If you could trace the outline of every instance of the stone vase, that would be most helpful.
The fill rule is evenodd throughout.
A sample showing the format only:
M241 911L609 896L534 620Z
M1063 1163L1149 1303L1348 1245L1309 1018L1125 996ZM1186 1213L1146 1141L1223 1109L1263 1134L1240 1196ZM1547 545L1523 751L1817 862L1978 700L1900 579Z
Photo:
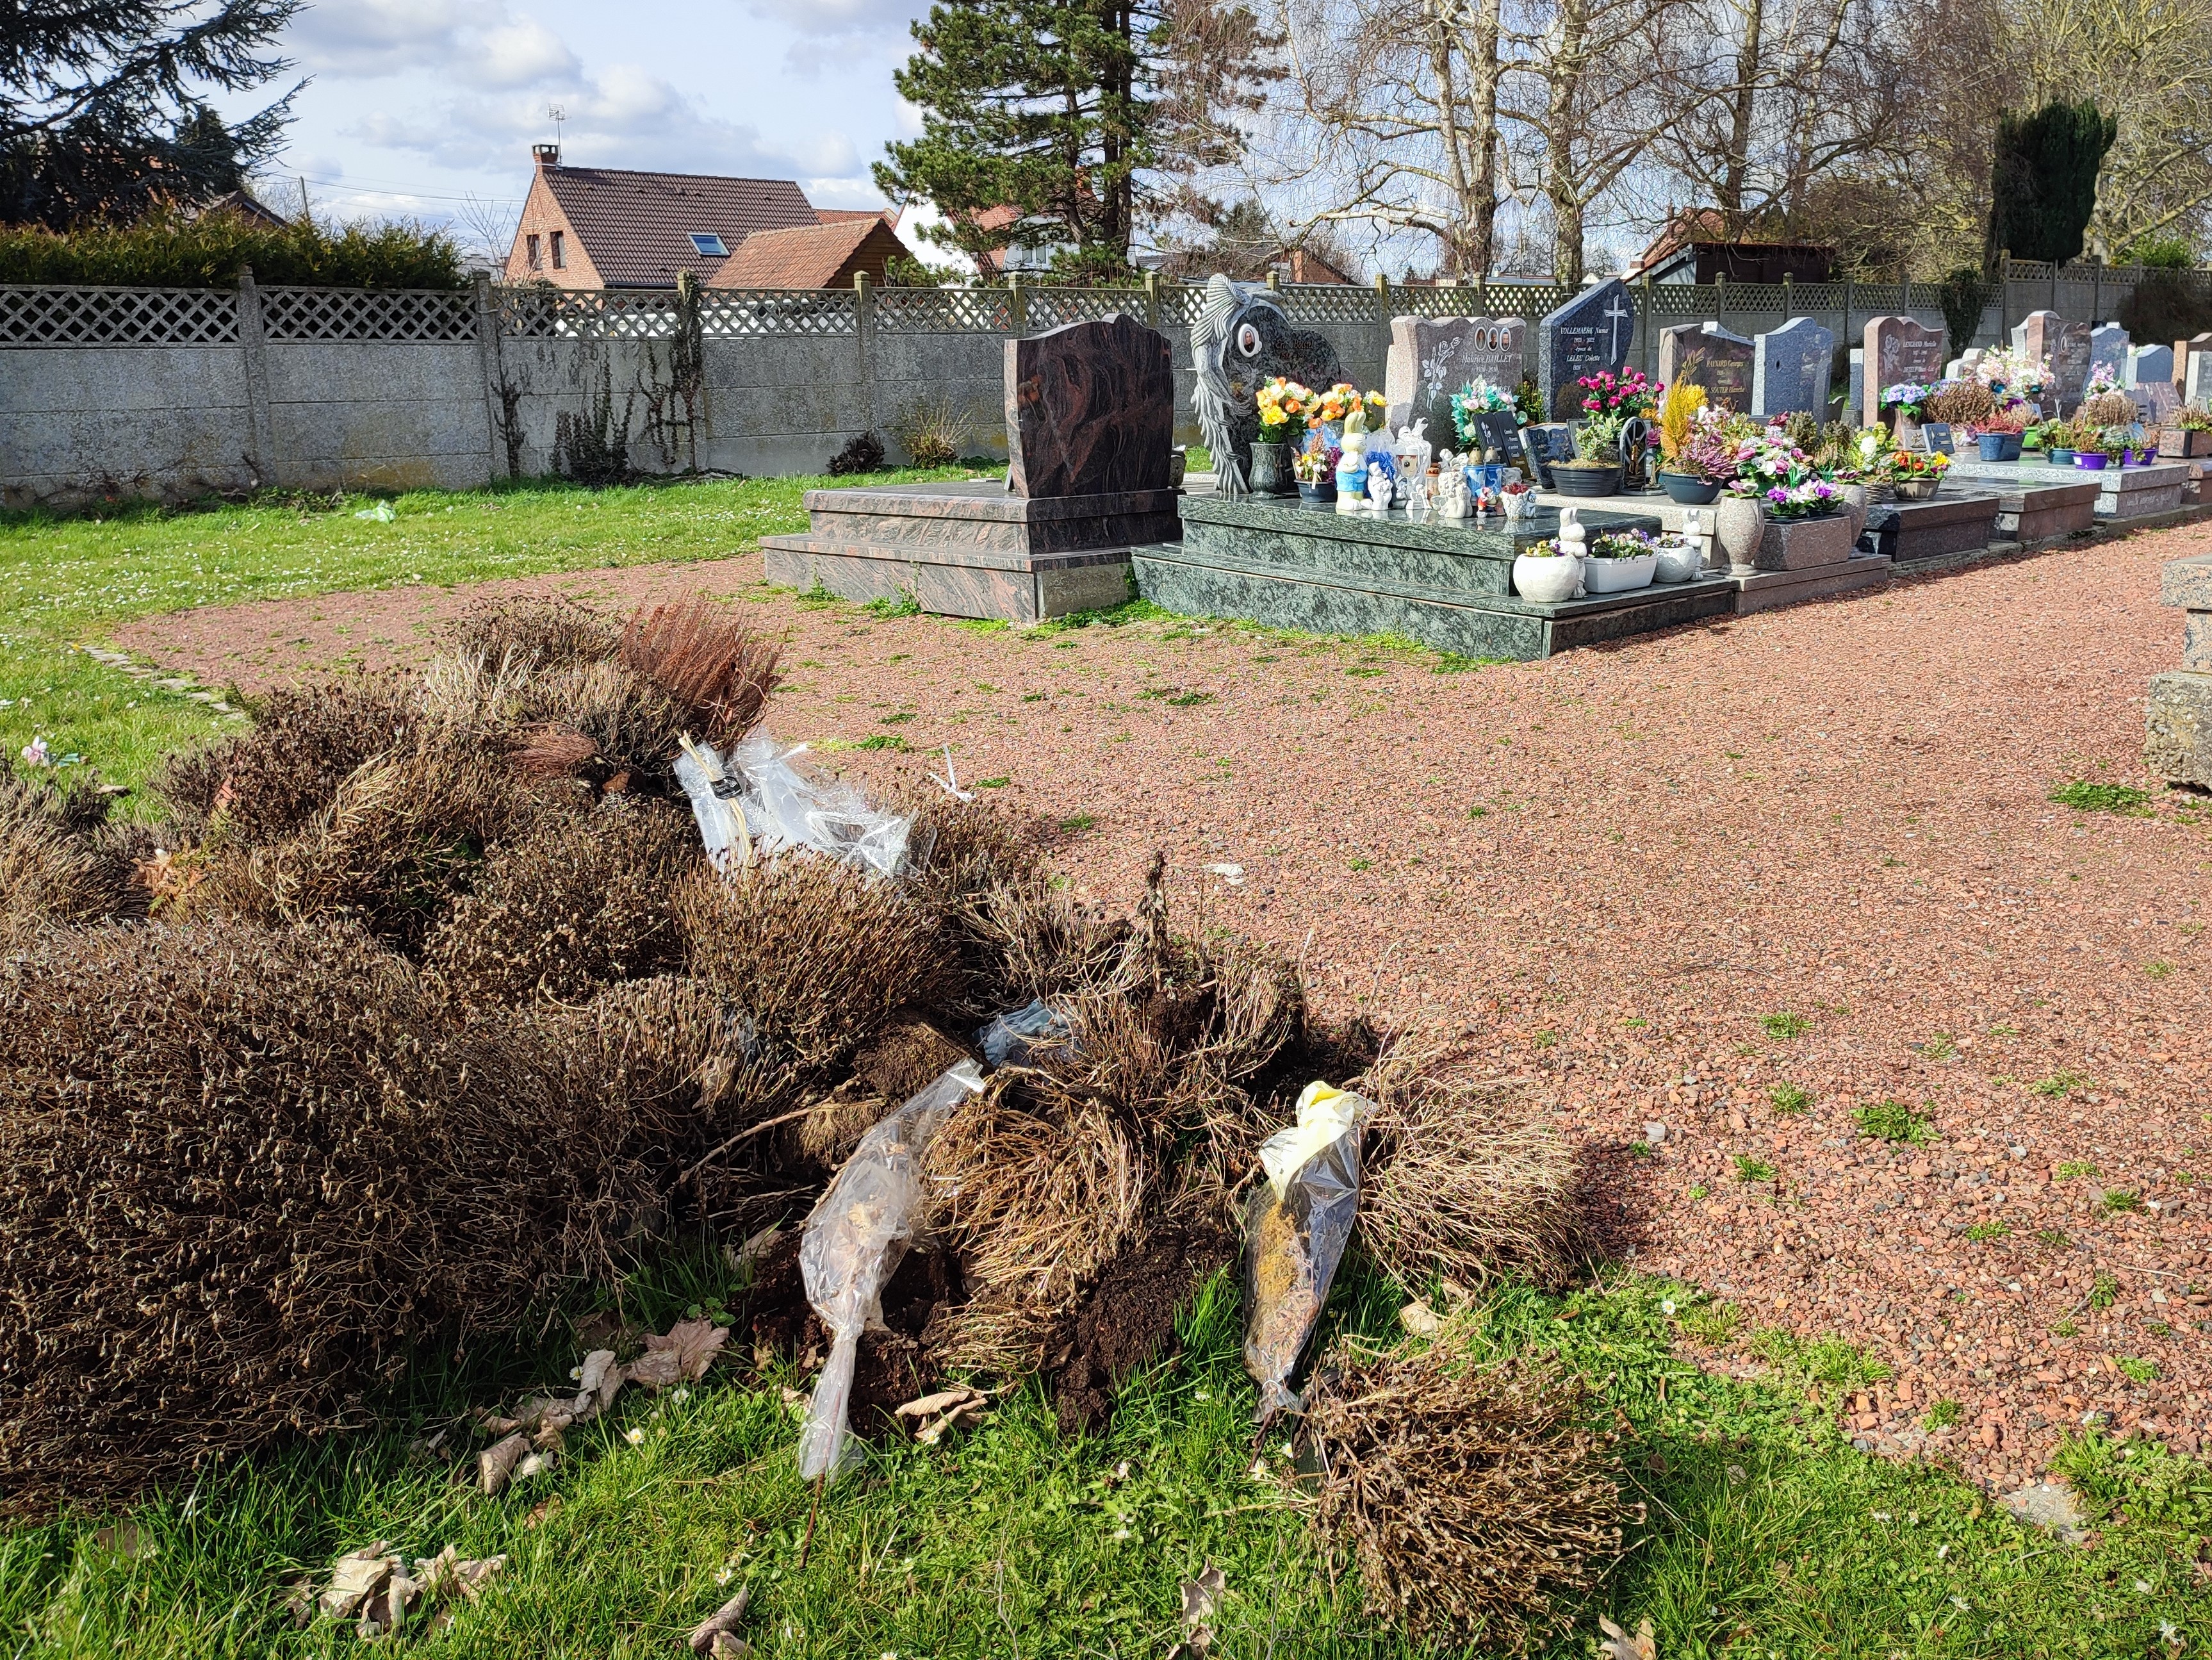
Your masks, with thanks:
M1842 486L1840 493L1844 513L1850 523L1851 537L1854 546L1867 521L1869 502L1869 490L1863 483L1848 482Z
M1254 441L1250 447L1251 463L1249 478L1250 488L1255 496L1274 496L1287 493L1289 477L1289 446L1285 441Z
M1715 538L1719 549L1728 556L1729 575L1741 577L1755 574L1755 560L1766 529L1763 504L1751 496L1723 496L1715 508Z

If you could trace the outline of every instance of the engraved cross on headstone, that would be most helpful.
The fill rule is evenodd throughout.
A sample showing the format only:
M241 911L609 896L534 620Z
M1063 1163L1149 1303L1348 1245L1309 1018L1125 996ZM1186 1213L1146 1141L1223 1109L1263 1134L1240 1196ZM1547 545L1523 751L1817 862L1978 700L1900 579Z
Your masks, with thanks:
M1622 350L1619 338L1620 319L1632 318L1633 313L1621 304L1620 298L1616 296L1611 307L1602 313L1613 325L1610 344L1610 354L1617 362L1622 358Z

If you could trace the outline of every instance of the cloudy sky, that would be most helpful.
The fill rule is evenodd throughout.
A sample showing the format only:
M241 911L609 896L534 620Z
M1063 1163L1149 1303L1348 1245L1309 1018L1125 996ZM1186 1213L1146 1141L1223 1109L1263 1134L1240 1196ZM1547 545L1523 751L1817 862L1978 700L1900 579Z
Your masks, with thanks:
M297 100L289 145L267 183L290 206L303 176L316 210L341 216L405 216L435 221L468 217L469 198L513 215L529 182L531 144L555 136L548 106L561 106L563 158L573 164L797 178L817 205L879 205L867 173L886 140L915 130L890 81L909 46L908 20L927 9L923 0L319 0L294 22L285 48L311 82Z

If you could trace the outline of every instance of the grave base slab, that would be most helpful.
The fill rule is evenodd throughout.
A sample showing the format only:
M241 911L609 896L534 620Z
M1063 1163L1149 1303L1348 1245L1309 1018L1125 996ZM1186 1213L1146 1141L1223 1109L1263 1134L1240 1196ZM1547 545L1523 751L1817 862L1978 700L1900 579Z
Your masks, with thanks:
M1173 489L1057 498L1028 498L1010 495L998 480L958 483L808 490L805 498L811 528L804 535L763 538L764 572L770 581L805 588L820 587L845 599L913 599L924 611L1028 624L1075 611L1110 609L1131 598L1129 548L1173 538L1180 532Z
M1748 576L1727 578L1737 589L1735 609L1739 614L1748 614L1888 584L1893 574L1893 562L1888 557L1859 554L1842 562L1792 569L1757 572Z

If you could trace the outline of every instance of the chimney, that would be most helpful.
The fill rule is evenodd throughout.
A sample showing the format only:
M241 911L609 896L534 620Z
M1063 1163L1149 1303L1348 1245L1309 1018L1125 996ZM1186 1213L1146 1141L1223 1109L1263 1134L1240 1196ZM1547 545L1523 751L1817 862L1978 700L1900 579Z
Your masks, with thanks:
M532 145L532 152L537 166L542 168L547 167L558 167L561 163L561 150L558 143L540 143Z

